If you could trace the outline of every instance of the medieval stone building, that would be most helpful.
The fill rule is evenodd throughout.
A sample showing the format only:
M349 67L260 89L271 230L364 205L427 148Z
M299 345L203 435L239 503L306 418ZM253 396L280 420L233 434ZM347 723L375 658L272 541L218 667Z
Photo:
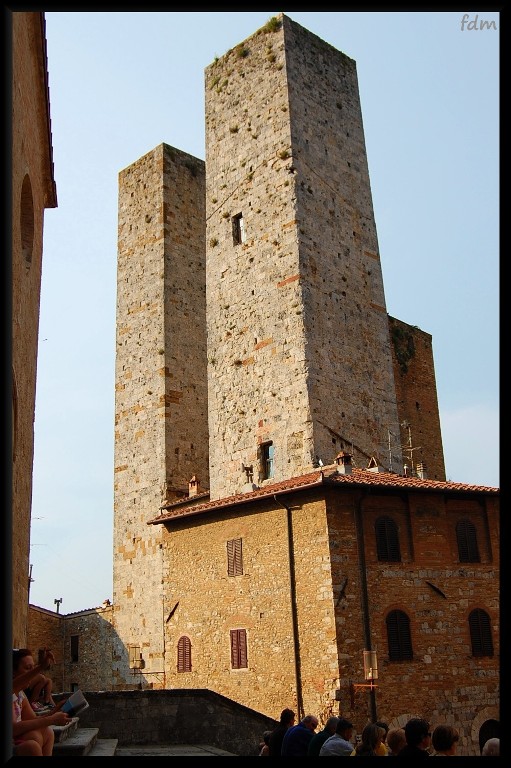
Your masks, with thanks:
M286 705L325 718L339 712L351 718L360 732L368 719L383 718L395 727L416 714L460 728L462 754L475 754L498 718L498 551L499 489L446 482L430 335L387 314L369 179L355 62L282 14L206 68L206 162L163 143L120 173L116 359L113 605L102 611L65 617L65 654L72 654L71 633L87 653L86 629L104 651L109 688L208 688L274 718ZM87 668L70 665L65 678L87 689Z
M113 625L115 637L112 683L115 688L133 684L134 677L153 687L211 688L271 716L290 703L325 719L339 709L357 719L379 714L396 723L414 712L463 724L466 746L473 741L474 722L494 715L497 702L496 653L497 593L497 492L446 483L430 335L387 315L370 187L355 62L282 14L206 69L206 164L164 143L120 173L117 318ZM350 685L364 683L362 650L377 651L381 680L368 697ZM484 623L486 650L482 657L474 646L473 623ZM459 702L459 674L471 684L470 702ZM465 566L464 536L476 546Z
M17 648L26 642L29 583L29 563L35 399L44 216L45 209L58 206L54 179L44 14L40 12L11 12L5 9L6 31L12 42L12 153L11 157L12 197L12 379L12 520L5 533L12 537L12 642Z

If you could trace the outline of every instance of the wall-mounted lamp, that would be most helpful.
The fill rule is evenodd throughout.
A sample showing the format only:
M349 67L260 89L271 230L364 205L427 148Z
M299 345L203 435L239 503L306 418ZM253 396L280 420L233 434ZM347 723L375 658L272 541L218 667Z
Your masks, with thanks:
M369 688L371 692L378 686L375 682L378 678L377 655L376 651L364 650L363 654L364 673L365 683L354 683L350 682L351 708L354 709L355 703L355 694L358 689L365 688Z

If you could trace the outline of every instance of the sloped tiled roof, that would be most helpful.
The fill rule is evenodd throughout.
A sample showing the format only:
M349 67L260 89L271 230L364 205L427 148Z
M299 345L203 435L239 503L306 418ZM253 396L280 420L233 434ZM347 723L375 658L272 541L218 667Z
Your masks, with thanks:
M337 474L337 466L330 466L296 477L247 492L211 501L205 499L206 494L201 494L200 502L196 496L191 504L189 499L163 505L160 515L148 521L148 524L161 524L177 518L183 518L230 507L296 490L321 486L334 486L345 485L359 487L372 487L394 489L402 489L418 492L467 493L477 493L497 495L501 492L498 488L460 483L439 481L399 475L385 472L373 472L366 469L353 468L351 474Z

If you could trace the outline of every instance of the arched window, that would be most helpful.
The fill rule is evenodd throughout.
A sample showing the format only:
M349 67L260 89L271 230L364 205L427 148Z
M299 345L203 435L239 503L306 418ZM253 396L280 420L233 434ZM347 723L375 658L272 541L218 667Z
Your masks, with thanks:
M394 520L386 515L378 518L375 522L375 528L377 551L377 556L379 561L401 562L398 529Z
M472 650L473 657L481 657L485 656L492 657L494 656L490 619L489 615L483 609L474 609L469 616L469 622Z
M456 531L458 547L459 557L460 562L480 562L479 550L478 549L476 528L470 520L464 519L459 521L456 526Z
M403 611L395 610L389 613L386 619L389 657L389 661L396 661L409 660L413 659L413 655L410 631L410 624L408 616Z
M34 238L35 227L34 222L34 208L31 184L29 176L25 175L22 185L20 212L20 225L22 252L24 257L26 266L29 268L32 262Z
M191 644L190 639L186 636L179 637L177 653L177 672L190 672L192 668L191 665Z

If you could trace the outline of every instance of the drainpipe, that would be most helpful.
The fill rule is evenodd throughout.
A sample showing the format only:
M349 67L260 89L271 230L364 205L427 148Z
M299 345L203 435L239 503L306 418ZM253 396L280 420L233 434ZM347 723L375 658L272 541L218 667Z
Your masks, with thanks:
M290 591L294 649L295 680L297 697L298 722L305 716L303 703L301 673L300 652L296 599L295 560L294 556L293 535L292 512L290 508L278 499L274 493L274 498L275 502L285 509L287 513L288 556L289 564L289 573Z
M361 586L362 618L363 629L365 648L372 651L371 642L369 600L367 582L365 551L362 517L362 507L363 501L368 492L363 490L355 508L355 519L357 540L360 582ZM370 702L371 718L373 723L377 721L377 716L375 690L372 686L370 692Z

